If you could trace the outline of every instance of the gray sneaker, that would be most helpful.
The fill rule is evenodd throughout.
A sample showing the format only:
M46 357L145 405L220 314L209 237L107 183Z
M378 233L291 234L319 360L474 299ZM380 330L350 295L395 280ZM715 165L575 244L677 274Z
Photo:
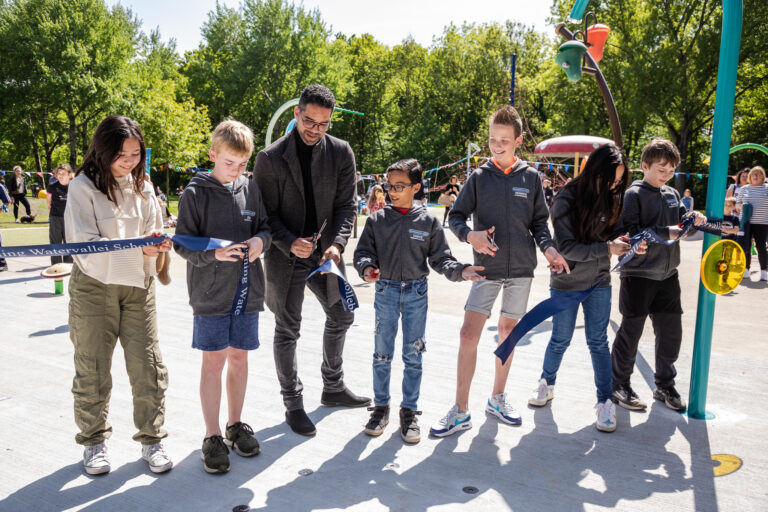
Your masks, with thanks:
M418 443L420 440L420 428L416 416L422 414L421 411L416 411L406 408L400 408L400 431L402 439L407 443L412 444Z
M645 402L641 400L637 394L633 390L629 384L627 384L617 388L613 392L613 397L615 402L622 407L629 410L644 410L648 407Z
M369 407L368 410L372 411L368 422L365 426L364 433L370 436L376 437L382 434L386 426L388 425L390 409L389 405L385 406L379 406Z
M155 473L163 473L169 471L173 466L172 460L170 458L166 453L162 444L159 443L148 445L142 445L142 458L148 462L151 471Z
M655 399L659 400L665 403L666 406L671 409L680 412L685 411L687 407L685 402L673 386L671 386L664 388L658 388L655 390L653 395Z
M103 474L108 473L111 469L110 463L105 444L101 443L93 446L86 446L84 451L83 460L83 465L86 472L91 475Z
M224 443L235 451L239 455L245 457L250 457L260 454L260 447L258 442L254 435L254 431L248 424L241 422L237 422L233 425L227 426L225 434Z
M204 470L209 473L224 473L228 472L230 468L230 464L228 455L229 451L223 440L222 436L218 435L214 435L204 439L203 444L201 457L204 464Z

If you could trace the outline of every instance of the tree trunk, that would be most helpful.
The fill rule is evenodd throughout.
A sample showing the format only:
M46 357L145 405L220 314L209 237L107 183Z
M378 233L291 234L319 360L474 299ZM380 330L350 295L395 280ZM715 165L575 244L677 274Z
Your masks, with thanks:
M34 133L30 126L31 139L32 143L32 147L38 172L42 172L42 163L41 161L39 147Z

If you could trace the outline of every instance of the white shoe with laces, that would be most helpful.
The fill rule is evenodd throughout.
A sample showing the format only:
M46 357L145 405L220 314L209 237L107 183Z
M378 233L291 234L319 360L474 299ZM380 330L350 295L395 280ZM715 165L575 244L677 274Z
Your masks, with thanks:
M504 391L488 399L486 410L489 413L495 416L503 422L512 425L519 425L523 422L521 416L519 413L512 405Z
M148 462L151 471L155 473L163 473L170 470L173 466L172 460L170 458L166 453L162 444L160 443L154 443L156 444L142 446L142 458Z
M471 420L471 416L469 412L460 412L458 406L459 405L454 405L443 418L442 418L430 428L430 434L437 437L444 437L472 427Z
M616 411L615 404L610 399L598 404L595 407L597 414L597 419L595 425L598 430L605 432L611 432L615 431L617 427L616 416Z
M554 398L554 385L548 385L546 379L542 378L538 383L538 387L534 390L532 396L528 399L528 404L533 406L540 407L545 405Z
M760 276L760 281L768 281L768 271L764 270L762 270Z
M105 444L101 443L93 446L86 446L84 450L83 459L83 465L87 474L94 475L108 473L111 469L110 463Z

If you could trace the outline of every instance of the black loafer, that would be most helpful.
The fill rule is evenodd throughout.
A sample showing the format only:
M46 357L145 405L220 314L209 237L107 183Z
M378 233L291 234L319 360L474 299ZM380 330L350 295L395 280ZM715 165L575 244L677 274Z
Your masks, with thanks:
M321 403L326 406L358 407L364 407L371 404L371 399L367 397L361 397L356 395L346 388L342 391L336 392L323 392L321 396Z
M312 436L316 434L316 427L302 408L290 411L286 411L286 421L287 423L293 431L301 435Z

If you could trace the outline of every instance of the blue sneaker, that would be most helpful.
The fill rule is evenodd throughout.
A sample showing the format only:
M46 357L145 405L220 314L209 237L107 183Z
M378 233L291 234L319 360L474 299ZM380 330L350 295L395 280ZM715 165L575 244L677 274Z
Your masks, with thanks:
M437 437L444 437L460 431L472 428L470 412L461 413L455 404L442 419L441 419L430 428L430 434Z
M507 397L506 393L502 392L490 398L487 403L486 410L489 413L495 416L503 422L512 425L519 425L523 422L521 416L516 409L512 406Z

